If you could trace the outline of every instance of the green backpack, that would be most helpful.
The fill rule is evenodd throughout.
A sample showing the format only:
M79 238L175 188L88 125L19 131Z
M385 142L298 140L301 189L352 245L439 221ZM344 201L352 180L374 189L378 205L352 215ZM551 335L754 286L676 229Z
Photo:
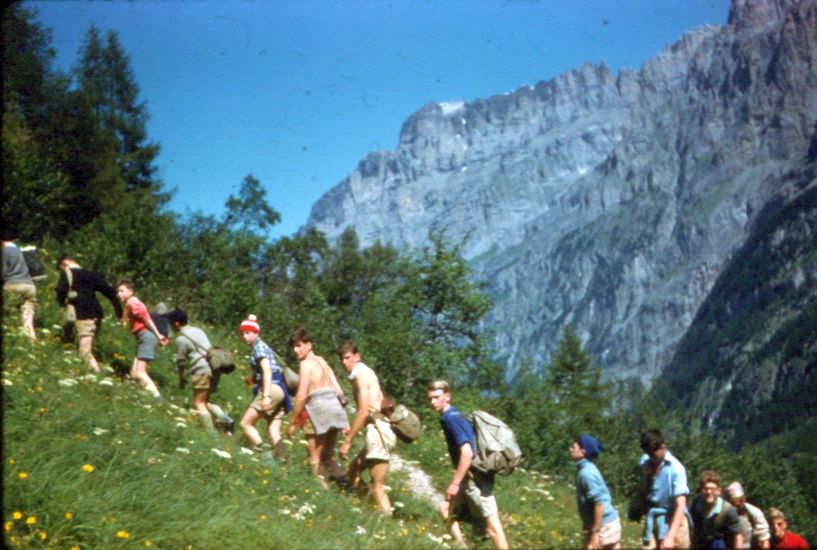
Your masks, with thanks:
M483 473L497 473L501 475L510 475L520 462L522 454L513 432L504 422L484 411L478 410L464 416L473 425L476 444L476 451L471 467L476 470Z

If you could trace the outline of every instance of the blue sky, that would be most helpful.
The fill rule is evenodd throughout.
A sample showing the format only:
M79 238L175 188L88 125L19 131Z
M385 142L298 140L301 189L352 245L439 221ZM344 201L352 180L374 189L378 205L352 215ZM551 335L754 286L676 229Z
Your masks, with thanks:
M166 188L176 190L171 209L221 214L225 201L248 173L261 180L272 206L282 214L283 222L272 231L271 237L292 234L306 222L312 203L346 176L369 151L395 149L402 121L428 101L471 100L507 92L546 80L586 62L606 62L611 69L636 68L686 31L705 24L725 24L728 14L728 0L458 0L394 1L286 0L259 2L219 1L24 1L39 11L38 21L51 30L59 68L66 70L75 65L85 32L91 24L117 32L126 51L150 116L149 136L163 148L155 166Z

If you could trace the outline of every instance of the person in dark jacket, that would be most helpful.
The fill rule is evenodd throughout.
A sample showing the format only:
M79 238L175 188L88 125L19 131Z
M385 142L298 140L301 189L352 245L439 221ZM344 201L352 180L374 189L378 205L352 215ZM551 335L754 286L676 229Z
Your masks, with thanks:
M57 266L60 271L60 276L56 289L57 301L61 307L73 306L76 313L76 336L78 340L80 357L96 372L100 371L98 363L93 353L93 347L94 339L98 333L104 313L103 309L96 296L97 291L102 294L112 303L117 319L122 317L122 307L115 290L98 273L82 268L72 257L65 255L58 260Z

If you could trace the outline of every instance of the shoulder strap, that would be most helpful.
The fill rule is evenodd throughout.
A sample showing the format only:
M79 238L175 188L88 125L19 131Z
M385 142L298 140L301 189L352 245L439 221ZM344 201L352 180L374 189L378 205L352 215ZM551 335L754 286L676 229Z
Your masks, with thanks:
M206 354L208 350L203 350L202 346L200 346L197 342L187 335L180 331L179 336L186 338L188 341L192 343L195 349L201 353Z
M65 269L65 270L68 283L68 287L69 291L72 290L73 282L73 276L72 271L70 267L69 267Z

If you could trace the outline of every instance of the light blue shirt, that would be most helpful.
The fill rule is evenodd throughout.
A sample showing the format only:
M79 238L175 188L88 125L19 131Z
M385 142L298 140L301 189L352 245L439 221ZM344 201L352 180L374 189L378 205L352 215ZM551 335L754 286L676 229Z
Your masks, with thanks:
M597 466L588 459L582 459L576 463L577 468L575 484L578 509L585 529L592 529L595 504L603 503L602 525L606 525L619 517L618 513L613 506L610 492Z
M650 491L647 495L647 499L650 510L647 516L647 524L645 530L645 543L649 540L654 528L657 527L659 542L666 536L676 505L675 499L679 496L688 496L690 492L687 483L687 478L684 466L667 450L661 468L652 485ZM641 458L640 463L641 467L649 461L649 456L645 453ZM685 513L689 521L689 512L685 509Z
M668 451L666 451L662 466L652 485L651 489L647 496L647 500L650 504L650 507L658 507L670 510L674 509L676 496L689 495L690 491L687 484L687 476L684 466ZM641 467L649 461L649 456L645 453L640 460Z

